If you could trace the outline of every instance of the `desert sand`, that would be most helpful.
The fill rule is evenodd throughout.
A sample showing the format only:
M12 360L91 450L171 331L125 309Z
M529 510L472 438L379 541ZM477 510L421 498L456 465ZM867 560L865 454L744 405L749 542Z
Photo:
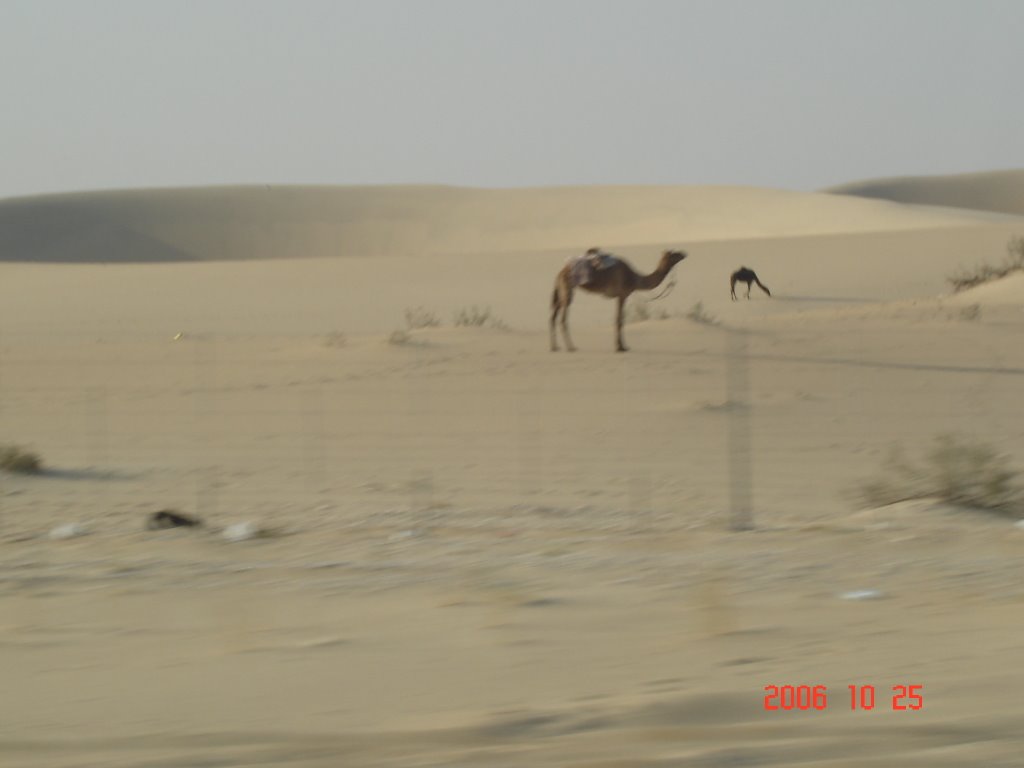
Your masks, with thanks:
M254 188L82 193L0 201L0 443L23 445L41 455L47 471L35 477L0 473L0 761L9 766L650 766L1019 766L1024 748L1020 639L1024 624L1024 532L1010 516L952 506L929 496L871 508L858 503L858 489L885 469L894 445L919 458L946 432L986 443L1023 470L1024 278L1019 274L953 296L949 274L1001 258L1024 225L1008 200L983 210L937 206L929 194L900 202L849 195L719 187L475 190L444 187ZM613 352L613 302L578 292L570 316L578 353L550 353L547 321L554 276L567 257L598 245L649 271L665 248L686 250L665 297L633 306L625 355ZM765 710L767 686L828 686L825 709ZM729 300L728 275L742 264L755 269L774 295ZM202 529L145 530L146 515L169 507L205 520ZM894 686L921 686L922 709L893 709ZM849 686L875 686L875 709L851 709ZM244 522L267 535L228 542L224 529ZM458 326L458 313L490 321Z

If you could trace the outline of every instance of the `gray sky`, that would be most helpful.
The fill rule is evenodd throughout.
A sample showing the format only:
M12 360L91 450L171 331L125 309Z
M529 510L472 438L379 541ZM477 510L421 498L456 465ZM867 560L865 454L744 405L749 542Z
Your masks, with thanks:
M1024 167L1024 2L1009 0L285 0L0 0L0 88L3 94L0 197L58 191L128 187L252 183L340 184L439 183L492 187L603 183L738 184L806 190L869 177Z

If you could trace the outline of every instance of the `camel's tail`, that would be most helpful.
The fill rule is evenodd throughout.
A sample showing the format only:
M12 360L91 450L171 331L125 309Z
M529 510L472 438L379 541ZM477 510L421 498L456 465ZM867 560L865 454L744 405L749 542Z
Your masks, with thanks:
M552 309L558 305L558 287L556 286L553 291L552 300Z

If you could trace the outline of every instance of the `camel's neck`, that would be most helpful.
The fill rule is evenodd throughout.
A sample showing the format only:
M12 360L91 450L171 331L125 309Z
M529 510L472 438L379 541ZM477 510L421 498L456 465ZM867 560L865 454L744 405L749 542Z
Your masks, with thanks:
M658 287L664 280L671 269L671 265L662 262L651 274L640 276L637 283L638 290L651 290Z

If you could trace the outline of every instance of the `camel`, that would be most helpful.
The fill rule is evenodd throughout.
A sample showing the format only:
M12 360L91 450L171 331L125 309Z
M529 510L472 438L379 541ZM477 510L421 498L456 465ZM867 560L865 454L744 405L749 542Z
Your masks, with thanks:
M750 299L750 291L753 283L755 283L771 298L771 293L767 287L761 283L754 271L746 267L742 267L730 275L731 296L732 300L737 300L735 289L737 282L745 282L747 285L746 299Z
M575 287L617 300L616 327L616 349L620 352L629 351L622 339L623 312L626 299L636 290L651 290L658 287L676 264L687 257L684 251L665 251L654 271L647 275L638 274L625 260L602 252L596 248L590 248L584 256L571 258L557 275L552 300L552 310L550 322L551 351L559 351L556 336L556 324L559 318L567 351L576 351L570 336L567 318Z

